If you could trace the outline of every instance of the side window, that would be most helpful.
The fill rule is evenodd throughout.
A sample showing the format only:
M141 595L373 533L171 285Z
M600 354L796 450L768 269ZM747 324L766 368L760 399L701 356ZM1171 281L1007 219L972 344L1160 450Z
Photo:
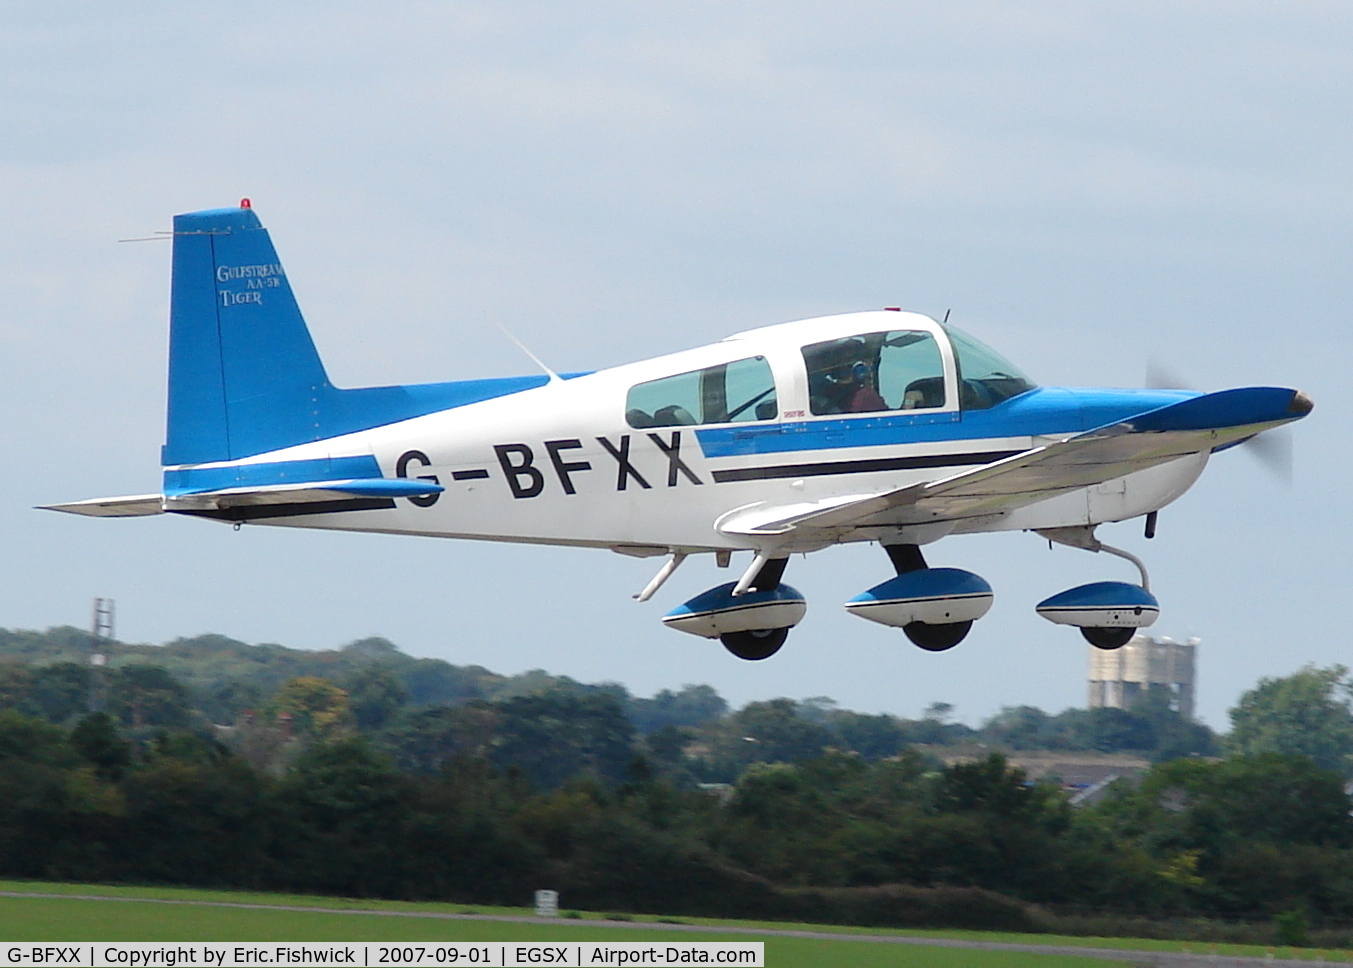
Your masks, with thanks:
M631 427L638 428L771 420L779 414L772 373L764 357L759 356L638 384L629 391L626 404L626 421Z
M934 337L927 332L895 331L869 334L811 344L802 348L807 369L811 412L816 415L942 408L946 402L942 357Z

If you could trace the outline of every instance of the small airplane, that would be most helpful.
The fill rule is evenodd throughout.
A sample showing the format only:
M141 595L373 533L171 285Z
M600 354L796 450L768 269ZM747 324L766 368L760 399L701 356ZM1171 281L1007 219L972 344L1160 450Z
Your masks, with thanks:
M179 215L174 219L167 423L162 492L49 505L50 509L104 518L176 513L228 522L602 548L666 561L636 599L647 602L689 555L710 554L725 569L736 551L752 553L740 577L699 595L662 618L669 627L720 641L735 656L756 661L774 654L806 613L805 597L782 580L789 556L848 542L878 542L896 574L844 604L852 614L902 630L920 648L939 652L957 645L993 602L991 585L971 571L928 567L921 548L951 534L1024 530L1072 547L1121 556L1137 565L1141 582L1099 581L1054 595L1036 607L1050 621L1077 627L1093 646L1117 649L1160 613L1142 561L1095 538L1097 525L1145 516L1147 537L1153 536L1157 512L1192 486L1213 454L1309 414L1313 402L1293 388L1249 387L1209 393L1153 389L1070 389L1037 386L1003 357L957 328L896 308L829 316L749 330L705 346L601 371L341 390L330 383L267 231L245 198L238 207Z

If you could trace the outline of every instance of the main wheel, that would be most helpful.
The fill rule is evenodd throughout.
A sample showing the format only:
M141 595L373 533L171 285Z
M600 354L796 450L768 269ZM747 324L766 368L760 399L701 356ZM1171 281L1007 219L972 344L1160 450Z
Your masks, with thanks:
M1083 627L1080 630L1082 635L1092 646L1104 650L1115 650L1125 645L1130 641L1137 630L1133 628Z
M739 658L746 660L760 660L768 658L777 652L786 641L790 628L763 629L726 633L720 636L721 642L728 651Z
M903 631L914 644L925 650L935 652L944 651L957 645L964 639L971 629L972 621L934 624L916 621L903 626Z

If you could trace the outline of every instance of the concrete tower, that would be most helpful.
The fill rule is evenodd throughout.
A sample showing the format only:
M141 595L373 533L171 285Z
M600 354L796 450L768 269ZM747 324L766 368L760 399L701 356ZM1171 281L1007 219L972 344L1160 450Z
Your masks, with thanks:
M1195 637L1181 644L1167 637L1153 638L1138 632L1127 645L1115 650L1103 650L1089 646L1089 707L1129 709L1154 687L1169 689L1171 707L1187 718L1193 718L1195 687L1195 656L1200 640Z

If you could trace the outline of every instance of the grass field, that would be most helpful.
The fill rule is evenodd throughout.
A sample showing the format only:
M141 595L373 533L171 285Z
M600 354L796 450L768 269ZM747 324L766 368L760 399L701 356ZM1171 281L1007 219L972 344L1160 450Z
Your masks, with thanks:
M581 920L564 919L557 925L438 918L425 915L473 913L500 916L530 916L531 910L436 903L411 903L184 889L0 881L0 892L35 893L44 897L0 897L0 941L520 941L657 941L765 941L767 964L776 968L830 965L845 968L1032 968L1105 966L1105 961L1081 957L1005 951L988 951L852 941L850 935L899 935L1083 947L1212 953L1214 946L1116 938L1096 939L965 931L861 929L830 926L688 918L672 919L683 925L718 927L718 932L620 926L598 914L585 914ZM803 930L841 935L841 940L767 936L760 931ZM1271 949L1226 945L1216 947L1216 954L1266 955ZM153 899L178 903L138 903L126 900L85 900L59 895L99 895L104 897ZM212 906L257 904L334 910L281 910ZM1314 959L1317 952L1278 950L1275 956ZM1320 953L1329 960L1350 960L1347 953Z

